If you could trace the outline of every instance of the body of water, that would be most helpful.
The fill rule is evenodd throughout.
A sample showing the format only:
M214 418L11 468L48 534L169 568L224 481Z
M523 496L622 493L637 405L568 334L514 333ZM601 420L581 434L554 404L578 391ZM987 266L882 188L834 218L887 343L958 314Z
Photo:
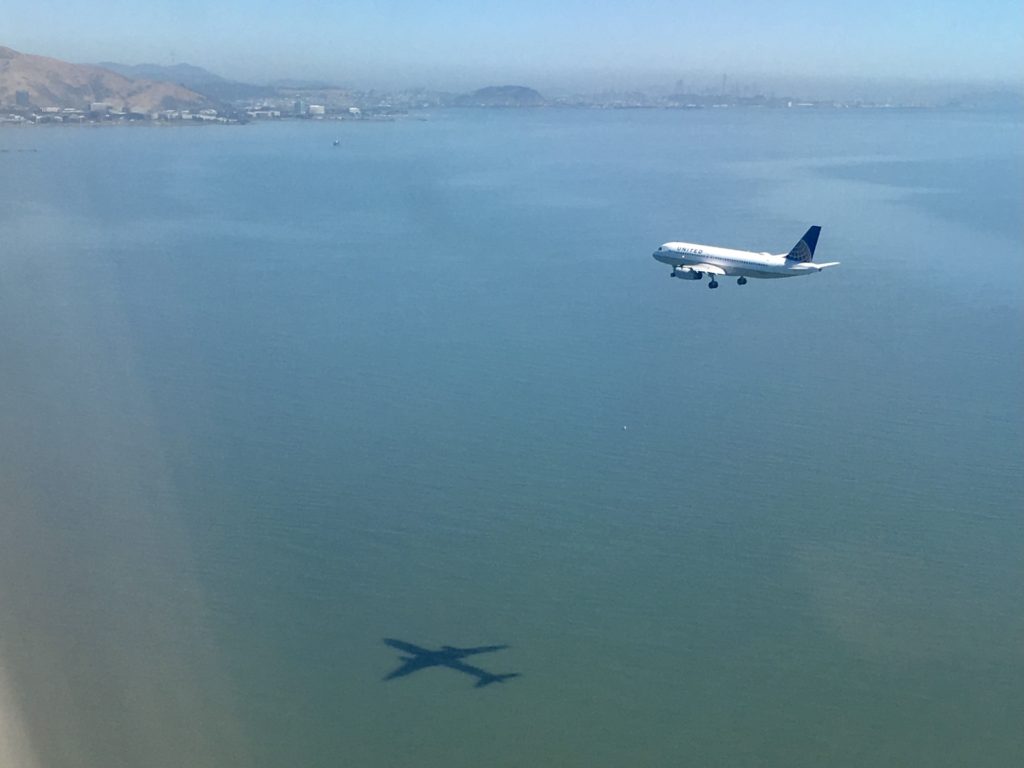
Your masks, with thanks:
M397 123L289 123L197 128L9 128L0 137L0 473L0 762L17 766L652 766L1011 766L1024 760L1023 472L1024 143L1020 116L929 111L695 110L691 111L446 111ZM817 258L843 265L799 280L706 284L675 281L649 254L668 239L785 252L811 224L823 225ZM437 667L383 683L402 660L384 637L430 646L510 645L469 661L516 678L479 689L471 676Z

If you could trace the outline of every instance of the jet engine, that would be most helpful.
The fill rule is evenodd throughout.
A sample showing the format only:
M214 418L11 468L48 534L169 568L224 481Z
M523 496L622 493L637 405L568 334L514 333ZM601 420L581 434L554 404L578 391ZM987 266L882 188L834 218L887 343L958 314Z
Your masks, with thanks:
M699 280L703 278L703 273L686 266L676 266L670 274L671 277L692 280Z

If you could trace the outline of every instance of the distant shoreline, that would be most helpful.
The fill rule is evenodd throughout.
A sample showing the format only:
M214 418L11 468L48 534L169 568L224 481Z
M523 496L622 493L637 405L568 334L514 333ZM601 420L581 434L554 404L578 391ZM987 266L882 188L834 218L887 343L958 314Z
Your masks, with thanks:
M394 122L399 120L428 121L428 115L456 111L516 112L524 111L609 112L658 112L753 111L820 113L825 112L913 112L979 114L1023 114L1022 110L1012 106L977 107L885 104L795 103L784 105L742 104L688 105L621 105L549 104L526 106L447 106L378 114L367 114L355 117L340 114L314 117L287 114L241 118L227 117L197 119L183 118L122 117L101 119L59 119L62 115L53 113L28 115L11 112L5 114L0 106L0 128L45 127L103 128L116 127L177 128L196 128L206 126L235 126L282 123L307 124L349 124Z

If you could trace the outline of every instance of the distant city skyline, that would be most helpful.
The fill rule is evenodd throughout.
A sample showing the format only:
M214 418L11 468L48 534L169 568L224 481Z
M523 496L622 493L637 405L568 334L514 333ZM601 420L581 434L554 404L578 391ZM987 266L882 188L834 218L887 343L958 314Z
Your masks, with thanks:
M457 1L438 6L418 0L356 0L339 5L320 0L283 2L226 0L213 6L191 0L149 0L143 5L124 0L39 0L6 9L2 44L23 52L80 62L116 61L128 64L189 62L233 79L259 83L284 77L309 78L365 87L414 87L468 89L499 82L516 82L556 91L669 86L680 80L705 88L726 76L765 91L830 81L861 87L884 82L914 84L982 82L1019 84L1024 78L1024 7L1018 0L996 0L975 6L952 1L888 3L870 0L851 8L800 0L785 0L760 6L729 0L714 5L656 0L630 5L574 0L556 4L525 0L513 6Z

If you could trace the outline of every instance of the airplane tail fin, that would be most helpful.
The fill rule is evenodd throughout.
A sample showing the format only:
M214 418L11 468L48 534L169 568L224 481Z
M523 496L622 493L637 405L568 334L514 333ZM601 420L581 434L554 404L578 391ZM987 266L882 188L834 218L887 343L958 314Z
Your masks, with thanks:
M787 261L796 262L810 262L813 258L814 252L821 229L821 227L816 225L809 228L801 239L789 252L786 256Z
M505 674L489 674L485 676L481 676L474 687L479 688L497 682L502 682L507 679L514 678L521 675L518 673L509 673Z

